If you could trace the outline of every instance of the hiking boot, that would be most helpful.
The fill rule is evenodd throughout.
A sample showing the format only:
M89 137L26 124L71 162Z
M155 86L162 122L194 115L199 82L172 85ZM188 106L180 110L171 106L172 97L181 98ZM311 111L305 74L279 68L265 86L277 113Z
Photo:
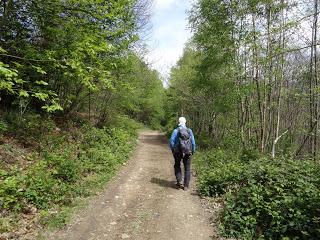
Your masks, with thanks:
M181 183L179 182L177 182L175 186L176 186L177 189L179 189L183 187Z
M184 191L189 191L189 188L185 186L183 188Z

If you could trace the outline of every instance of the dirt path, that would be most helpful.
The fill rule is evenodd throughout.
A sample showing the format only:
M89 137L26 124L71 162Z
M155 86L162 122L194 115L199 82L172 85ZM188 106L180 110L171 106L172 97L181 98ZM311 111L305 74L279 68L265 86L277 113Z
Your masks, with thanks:
M105 190L90 203L89 207L77 216L72 223L65 229L51 234L48 239L61 240L115 240L119 239L150 240L206 240L212 239L213 234L213 229L209 222L209 217L201 206L199 198L195 193L192 186L190 192L174 189L175 179L173 173L173 160L166 141L163 135L158 132L152 131L144 131L139 138L139 142L134 154L127 164L113 180L107 186Z

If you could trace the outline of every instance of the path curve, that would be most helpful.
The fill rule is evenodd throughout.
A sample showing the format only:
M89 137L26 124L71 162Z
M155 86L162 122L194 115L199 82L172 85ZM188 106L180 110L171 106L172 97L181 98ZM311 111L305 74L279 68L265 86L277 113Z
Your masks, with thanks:
M145 131L140 134L137 147L131 158L114 179L108 184L103 192L92 200L87 208L74 217L73 222L64 229L50 234L48 239L57 240L115 240L122 239L145 240L208 240L213 238L213 228L210 224L209 217L200 204L200 198L195 194L193 178L191 181L191 190L187 192L180 190L174 189L173 160L164 135L156 131Z

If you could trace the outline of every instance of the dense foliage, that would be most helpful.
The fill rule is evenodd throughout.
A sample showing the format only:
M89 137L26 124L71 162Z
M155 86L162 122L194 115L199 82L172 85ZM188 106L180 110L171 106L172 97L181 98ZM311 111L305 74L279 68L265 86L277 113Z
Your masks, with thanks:
M39 144L40 152L28 156L27 163L14 165L9 164L5 162L1 164L0 179L0 198L3 217L3 222L0 222L0 228L1 232L15 229L16 224L13 219L8 218L10 229L5 229L6 215L4 213L25 211L32 206L41 211L43 223L53 224L60 226L64 225L67 216L60 216L60 211L52 213L51 209L68 206L72 206L77 198L88 196L93 193L115 174L116 170L124 163L135 144L137 135L137 130L141 126L128 118L117 119L117 124L110 128L105 127L100 129L93 127L85 123L68 122L68 129L60 130L57 132L55 124L49 120L44 124L42 119L34 119L28 118L30 124L37 125L42 123L41 136L37 135L41 131L35 131L29 123L27 126L23 123L17 122L17 126L21 129L20 137L26 137L30 141L32 137L38 138L36 144Z
M311 44L317 41L317 1L288 1L284 0L274 1L265 0L229 1L220 0L216 1L198 0L190 12L190 28L194 33L192 40L186 45L184 53L180 60L172 70L168 95L177 100L174 106L168 106L168 115L186 115L194 124L195 132L200 136L208 139L211 145L218 145L227 142L234 141L235 147L251 148L258 149L263 154L269 154L275 157L277 153L289 153L295 157L307 156L316 159L317 153L318 96L317 49L317 44Z
M208 152L198 157L197 164L199 175L199 188L202 193L210 196L225 195L225 208L222 213L221 220L221 230L223 234L241 239L286 239L318 239L320 236L319 205L320 195L319 186L320 188L319 174L320 166L312 161L295 161L282 158L275 161L263 158L258 160L257 158L243 159L238 158L226 151L220 150Z
M190 28L194 35L185 48L183 55L171 71L170 83L167 92L166 115L170 117L167 124L171 128L178 115L185 115L194 131L200 147L207 150L196 155L199 178L199 191L205 196L221 196L224 200L224 208L221 218L221 230L224 235L241 239L319 239L319 233L319 155L319 133L318 129L319 119L318 29L318 1L256 0L197 0L189 13Z
M101 126L115 114L124 113L135 117L139 115L139 120L156 125L161 119L162 85L159 76L144 63L143 57L138 55L134 50L140 34L147 23L148 11L148 0L119 0L105 2L96 0L85 1L75 0L65 1L55 0L51 1L29 0L21 1L3 1L0 7L0 75L1 79L0 88L1 99L0 104L2 110L18 109L22 115L30 110L43 111L66 116L80 111L85 113Z
M42 217L44 223L56 222L56 225L64 225L67 215L63 209L74 205L77 198L89 195L95 188L108 180L128 156L137 136L137 121L157 129L164 117L163 104L165 94L161 79L157 71L151 69L144 59L144 49L140 39L149 27L151 0L112 0L108 1L94 0L5 0L0 2L0 197L0 232L17 232L22 214L35 208Z
M50 223L55 214L50 209L71 206L76 198L88 195L93 187L105 182L126 159L134 143L138 126L133 119L155 128L166 122L166 128L172 130L178 116L184 115L194 131L199 147L208 150L196 156L199 178L199 190L204 196L219 196L225 200L221 220L221 231L224 235L241 239L320 239L319 129L319 125L318 21L319 9L317 0L197 0L189 13L190 27L194 34L177 64L172 69L168 89L163 89L159 74L147 65L141 53L139 38L148 22L149 0L49 0L2 0L0 6L0 155L6 161L0 162L0 232L14 231L15 215L33 208L40 209L43 223ZM64 211L56 211L55 225L64 225L66 216Z

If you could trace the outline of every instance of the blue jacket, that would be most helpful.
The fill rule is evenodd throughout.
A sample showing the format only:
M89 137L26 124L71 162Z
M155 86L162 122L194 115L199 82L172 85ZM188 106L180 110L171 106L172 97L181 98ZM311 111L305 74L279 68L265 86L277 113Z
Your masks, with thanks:
M173 150L177 147L179 139L178 134L178 128L183 127L186 128L185 126L179 126L179 127L175 129L174 130L172 133L169 143L171 150ZM189 127L191 141L192 145L192 152L194 153L196 149L196 145L194 136L192 131Z

